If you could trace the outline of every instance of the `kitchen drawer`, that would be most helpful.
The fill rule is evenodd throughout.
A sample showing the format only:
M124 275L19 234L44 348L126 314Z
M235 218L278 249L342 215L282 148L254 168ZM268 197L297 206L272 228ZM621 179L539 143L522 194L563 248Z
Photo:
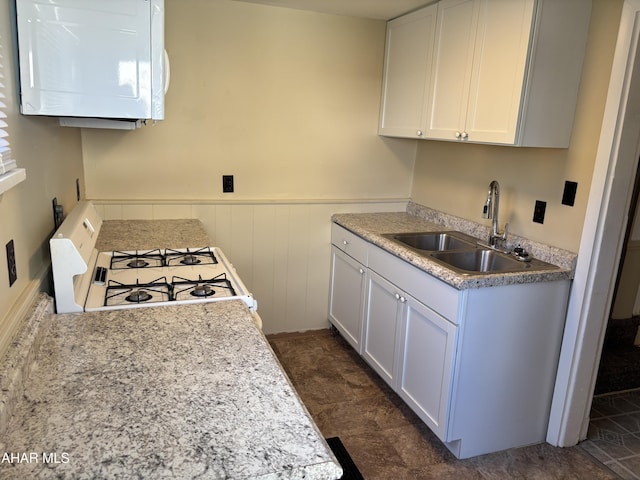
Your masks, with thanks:
M400 259L378 247L371 246L368 255L368 267L436 312L454 324L458 324L458 317L460 298L463 293L421 270Z
M353 233L342 227L334 223L332 223L331 243L365 266L367 266L368 260L367 250L369 243Z

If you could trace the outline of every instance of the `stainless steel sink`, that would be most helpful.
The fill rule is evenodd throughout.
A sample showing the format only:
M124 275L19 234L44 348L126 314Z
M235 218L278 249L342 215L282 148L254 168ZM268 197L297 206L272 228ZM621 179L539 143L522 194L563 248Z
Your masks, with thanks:
M398 244L408 248L427 258L431 259L443 266L463 275L497 274L512 272L519 272L556 269L560 267L535 259L531 259L526 262L518 260L512 255L494 250L478 244L478 239L457 231L441 231L439 232L413 232L389 234L383 234L382 236Z
M437 262L460 273L465 274L504 273L512 272L541 270L549 270L558 268L557 266L535 259L526 262L520 261L515 258L503 253L487 249L476 249L476 250L444 252L438 252L430 254L430 257Z
M444 251L476 248L476 241L474 238L459 232L444 231L446 232L423 232L411 233L383 234L384 237L409 247L413 249L427 251Z

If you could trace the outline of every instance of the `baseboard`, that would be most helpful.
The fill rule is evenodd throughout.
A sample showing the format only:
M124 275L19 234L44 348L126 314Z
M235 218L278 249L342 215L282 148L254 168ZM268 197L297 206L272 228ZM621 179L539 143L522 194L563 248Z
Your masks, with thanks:
M47 266L32 280L27 285L21 293L8 312L4 322L7 326L0 334L0 359L4 357L12 340L17 334L23 326L27 316L38 298L40 292L47 291L49 287L50 267Z

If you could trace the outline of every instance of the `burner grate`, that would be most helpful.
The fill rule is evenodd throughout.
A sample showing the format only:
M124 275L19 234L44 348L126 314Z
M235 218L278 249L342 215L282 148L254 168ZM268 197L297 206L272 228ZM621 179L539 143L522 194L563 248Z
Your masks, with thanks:
M209 265L219 263L210 246L198 249L186 249L183 251L168 249L165 250L165 265L170 266L178 266L185 265L189 266L200 265Z
M160 267L164 265L164 256L159 248L154 250L140 252L138 251L132 253L128 252L114 251L111 258L110 267L113 270L117 270L137 268L147 268Z
M173 298L176 300L201 299L215 296L222 297L237 296L231 282L227 277L225 272L209 279L203 279L199 274L197 280L182 278L184 277L174 276L171 283L173 287Z
M137 282L134 284L124 284L110 279L106 288L104 306L112 306L132 304L143 304L166 302L172 300L171 291L171 286L167 281L166 277L160 277L150 282L143 283Z

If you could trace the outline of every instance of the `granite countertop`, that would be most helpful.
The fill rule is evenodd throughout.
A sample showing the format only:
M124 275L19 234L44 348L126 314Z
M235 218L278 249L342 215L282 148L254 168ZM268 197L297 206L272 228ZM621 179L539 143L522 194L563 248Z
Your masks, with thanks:
M459 218L443 214L419 205L410 203L407 212L338 214L332 216L333 221L373 244L385 250L454 287L461 290L465 289L571 279L575 268L576 255L568 251L530 241L524 238L512 235L510 242L521 244L536 258L558 266L556 270L545 270L492 274L464 275L442 266L434 261L382 236L383 233L394 233L456 230L478 238L488 238L488 228Z
M0 462L0 477L4 479L47 478L110 478L321 479L337 479L342 471L298 397L243 302L234 301L61 315L54 316L37 358L37 364L25 383L24 396L17 404L7 432L0 442L4 453L24 455L31 461Z
M176 220L104 220L96 244L96 249L100 252L118 250L135 250L173 248L198 248L210 246L210 240L202 223L196 219L180 219Z

